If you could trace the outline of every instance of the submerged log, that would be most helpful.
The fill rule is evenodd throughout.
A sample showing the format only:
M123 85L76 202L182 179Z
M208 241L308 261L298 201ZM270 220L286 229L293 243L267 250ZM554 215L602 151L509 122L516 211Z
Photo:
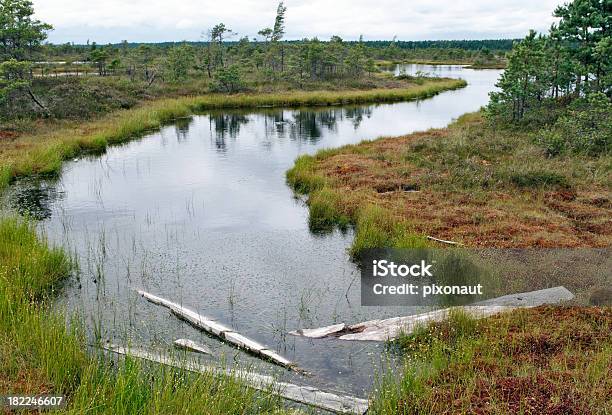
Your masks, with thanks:
M573 299L574 295L563 286L530 292L508 295L475 303L471 305L443 309L415 315L378 320L373 320L351 325L338 324L315 329L302 329L290 332L291 335L313 338L337 338L341 340L370 341L386 341L395 339L401 334L410 334L418 327L433 322L440 322L448 319L451 312L458 310L474 318L483 318L522 307L534 307L546 304L553 304Z
M204 345L199 344L191 340L187 339L178 339L174 341L175 347L180 349L185 350L201 353L203 354L214 355L213 351L211 349Z
M148 301L167 308L175 315L191 324L197 328L216 336L225 341L235 346L243 349L255 355L268 360L276 364L300 373L305 373L303 370L299 369L295 363L287 359L276 352L257 342L237 333L230 328L208 317L203 316L178 304L138 289L138 293Z
M289 400L341 414L363 414L368 410L369 404L368 400L346 395L340 395L323 391L313 387L296 385L284 382L277 382L273 377L246 371L226 369L203 365L196 362L182 361L166 356L135 348L126 348L108 343L103 349L117 354L137 358L194 372L218 375L236 376L249 386L257 390L270 392Z

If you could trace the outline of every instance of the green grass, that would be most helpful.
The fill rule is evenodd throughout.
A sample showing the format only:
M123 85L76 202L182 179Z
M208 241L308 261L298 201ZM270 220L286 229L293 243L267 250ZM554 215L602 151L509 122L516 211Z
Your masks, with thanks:
M309 155L302 155L295 160L293 168L287 171L286 176L288 182L298 194L306 194L311 193L324 187L326 182L325 177L317 173L315 169L316 165L314 157Z
M409 222L394 218L390 211L374 204L365 205L365 206L358 211L355 219L356 225L356 233L351 250L352 256L358 256L361 251L370 248L390 247L403 248L422 248L428 245L426 240L423 236L413 233Z
M370 409L371 414L422 414L459 413L505 414L512 413L545 415L550 414L608 414L612 408L609 396L612 380L609 375L609 363L612 359L612 338L609 334L612 327L612 308L552 307L548 306L517 311L478 321L461 313L452 313L448 321L423 326L409 335L404 335L389 345L390 350L403 356L406 364L400 376L388 374L381 382Z
M521 188L570 188L567 177L560 173L543 170L537 170L527 171L512 172L509 178L512 183Z
M309 218L309 226L312 231L322 231L331 230L334 226L338 226L344 230L350 223L350 218L345 214L339 211L335 208L339 203L338 194L330 189L324 187L313 194L308 203L310 211Z
M73 319L67 324L66 316L59 312L52 311L49 306L71 269L71 263L61 250L50 248L46 242L38 237L34 226L23 220L12 218L0 219L0 390L4 394L65 394L69 397L65 413L120 414L200 413L213 414L256 414L277 412L281 405L280 399L269 392L258 392L245 386L238 377L188 373L177 369L144 364L130 358L117 360L96 352L88 355L86 338L81 320Z

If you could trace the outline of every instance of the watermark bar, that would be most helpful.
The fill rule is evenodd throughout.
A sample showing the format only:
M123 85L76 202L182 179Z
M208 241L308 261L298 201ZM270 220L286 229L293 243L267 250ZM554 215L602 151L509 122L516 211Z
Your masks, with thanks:
M570 287L580 293L582 298L589 298L593 305L612 302L611 278L612 274L612 258L610 249L473 249L461 248L443 249L421 248L417 249L372 249L362 252L360 258L361 280L361 298L363 306L427 306L442 307L477 304L490 300L486 304L495 305L493 300L510 294L535 291L560 286Z

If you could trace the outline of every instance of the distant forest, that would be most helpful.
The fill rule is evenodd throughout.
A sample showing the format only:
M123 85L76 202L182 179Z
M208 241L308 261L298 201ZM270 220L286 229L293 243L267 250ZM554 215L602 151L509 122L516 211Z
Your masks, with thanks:
M511 50L514 43L521 39L485 39L483 40L435 40L413 41L389 40L364 40L360 42L368 47L379 49L387 48L393 45L401 49L460 49L474 51L485 49L500 51L507 51ZM148 45L156 47L171 47L181 44L186 44L194 46L204 46L209 43L205 41L158 42L127 42L125 41L121 43L109 44L109 46L116 47L126 46L132 48L142 45ZM49 46L60 48L67 53L71 48L78 49L89 48L90 44L80 44L69 43L65 44L53 44ZM223 42L228 46L238 45L239 40L227 40ZM302 43L306 40L287 40L283 43ZM361 41L351 41L345 40L346 44L357 44ZM254 41L255 44L260 43L265 44L263 40L259 42Z

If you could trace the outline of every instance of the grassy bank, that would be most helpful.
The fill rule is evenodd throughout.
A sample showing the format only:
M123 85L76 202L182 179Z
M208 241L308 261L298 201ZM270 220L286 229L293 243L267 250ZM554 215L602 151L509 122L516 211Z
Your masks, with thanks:
M321 91L262 94L249 94L227 95L213 94L196 97L188 97L155 101L133 109L114 112L96 121L84 123L65 123L60 127L43 125L37 134L0 139L0 188L9 184L14 178L38 174L43 175L53 175L59 172L63 160L73 157L82 152L103 152L108 145L124 142L180 117L207 110L227 108L294 107L390 102L427 98L446 90L460 88L466 85L463 80L430 79L419 84L406 83L404 88L378 89L359 91Z
M32 84L33 92L41 102L45 103L47 110L46 114L41 113L40 108L32 105L32 99L26 94L18 94L0 105L0 137L27 133L43 125L58 124L62 122L91 121L117 110L134 108L157 100L201 96L213 93L215 81L206 77L196 76L177 81L155 82L151 84L141 79L130 80L117 74L110 76L95 76L36 78ZM294 94L322 91L338 93L407 88L415 84L392 77L387 73L375 73L353 77L336 77L320 79L304 79L297 82L291 79L263 77L255 71L244 74L242 87L236 91L246 95L276 94L287 96Z
M478 321L457 313L446 322L429 325L389 345L391 349L407 358L401 381L390 376L383 381L369 412L377 414L440 414L445 413L510 414L606 414L612 412L612 403L609 398L612 382L610 375L612 356L612 308L539 307L534 309L521 310Z
M195 413L218 414L238 413L243 414L276 413L282 403L270 393L259 393L244 386L238 378L190 374L179 370L149 366L133 360L112 361L109 357L88 354L86 338L81 324L77 319L67 326L65 316L49 310L48 305L71 270L70 261L60 250L49 248L45 241L39 239L33 225L13 219L5 219L0 222L0 389L3 394L68 394L67 413L124 414Z
M476 247L608 247L612 240L612 205L610 199L612 161L609 156L592 157L573 155L551 158L534 141L531 132L496 128L487 125L479 113L465 115L448 127L395 138L382 138L300 157L287 175L288 181L298 193L309 193L310 223L313 228L352 224L356 225L356 235L353 245L354 254L364 248L385 246L406 247L419 246L427 243L426 236L453 241Z

